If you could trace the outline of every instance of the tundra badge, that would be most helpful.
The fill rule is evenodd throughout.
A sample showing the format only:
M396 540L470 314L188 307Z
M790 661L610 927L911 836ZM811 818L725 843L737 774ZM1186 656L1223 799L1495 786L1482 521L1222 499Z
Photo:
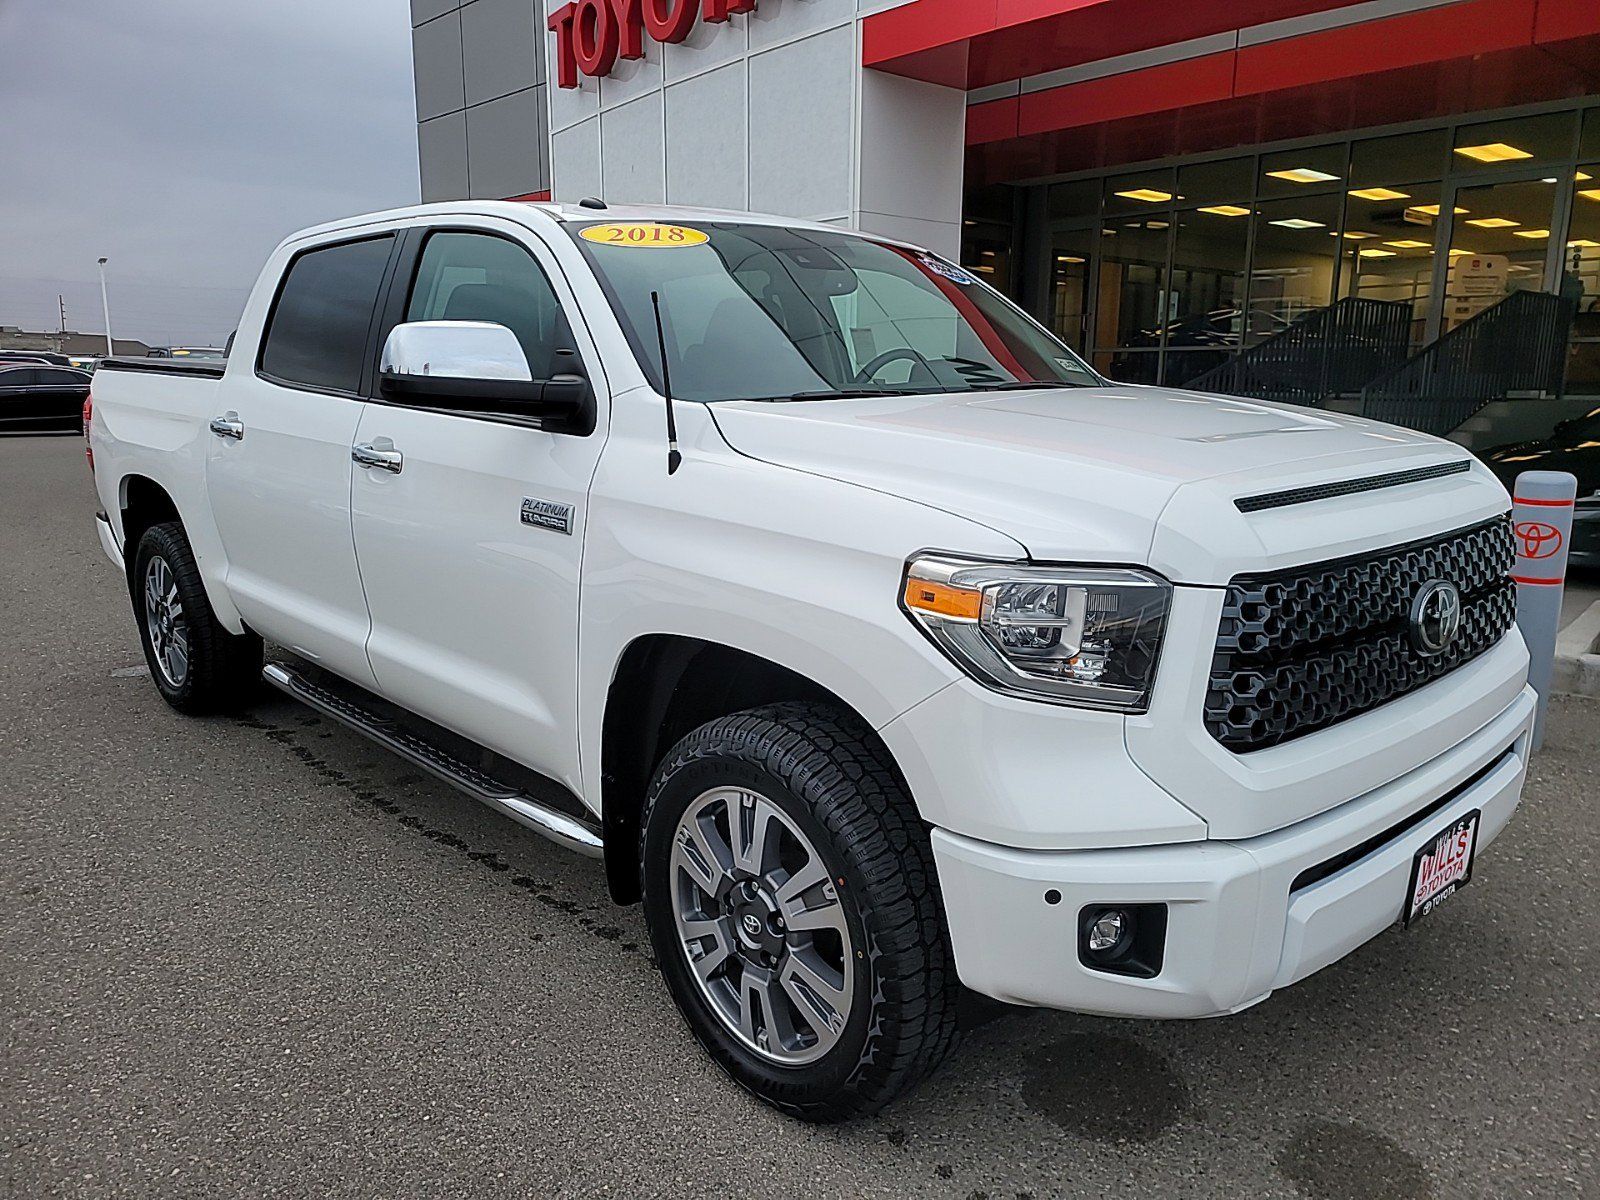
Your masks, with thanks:
M526 497L522 500L521 519L523 524L542 528L570 535L572 531L573 506L566 504Z

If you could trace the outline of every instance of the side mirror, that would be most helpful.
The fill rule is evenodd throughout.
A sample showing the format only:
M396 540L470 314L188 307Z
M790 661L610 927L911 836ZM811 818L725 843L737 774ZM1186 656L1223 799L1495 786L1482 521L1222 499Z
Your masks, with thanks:
M587 400L588 382L578 375L560 375L548 380L534 380L520 343L510 329L497 323L476 321L426 321L397 324L388 336L380 362L380 391L400 403L535 419L568 418L578 413Z

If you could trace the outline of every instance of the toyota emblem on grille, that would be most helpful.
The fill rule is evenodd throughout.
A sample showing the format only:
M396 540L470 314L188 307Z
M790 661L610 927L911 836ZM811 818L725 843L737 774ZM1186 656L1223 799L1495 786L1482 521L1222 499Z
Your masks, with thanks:
M1418 593L1413 603L1410 616L1409 633L1411 643L1417 652L1427 657L1434 657L1444 652L1454 640L1460 628L1462 609L1460 593L1454 584L1445 580L1434 580L1425 584Z

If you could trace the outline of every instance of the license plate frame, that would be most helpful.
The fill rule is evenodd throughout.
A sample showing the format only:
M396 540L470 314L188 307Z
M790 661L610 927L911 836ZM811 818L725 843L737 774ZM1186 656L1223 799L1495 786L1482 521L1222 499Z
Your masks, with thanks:
M1475 865L1482 814L1481 809L1474 809L1459 816L1442 828L1417 851L1413 858L1402 921L1407 928L1431 914L1442 904L1470 882ZM1465 840L1454 853L1440 853L1455 844L1464 834ZM1425 879L1423 874L1425 866L1434 879Z

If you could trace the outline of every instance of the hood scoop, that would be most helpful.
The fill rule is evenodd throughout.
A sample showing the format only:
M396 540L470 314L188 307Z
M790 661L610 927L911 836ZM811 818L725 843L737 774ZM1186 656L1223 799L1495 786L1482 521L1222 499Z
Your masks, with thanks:
M1424 481L1467 472L1472 464L1467 459L1400 471L1236 498L1234 505L1242 514L1301 504Z

